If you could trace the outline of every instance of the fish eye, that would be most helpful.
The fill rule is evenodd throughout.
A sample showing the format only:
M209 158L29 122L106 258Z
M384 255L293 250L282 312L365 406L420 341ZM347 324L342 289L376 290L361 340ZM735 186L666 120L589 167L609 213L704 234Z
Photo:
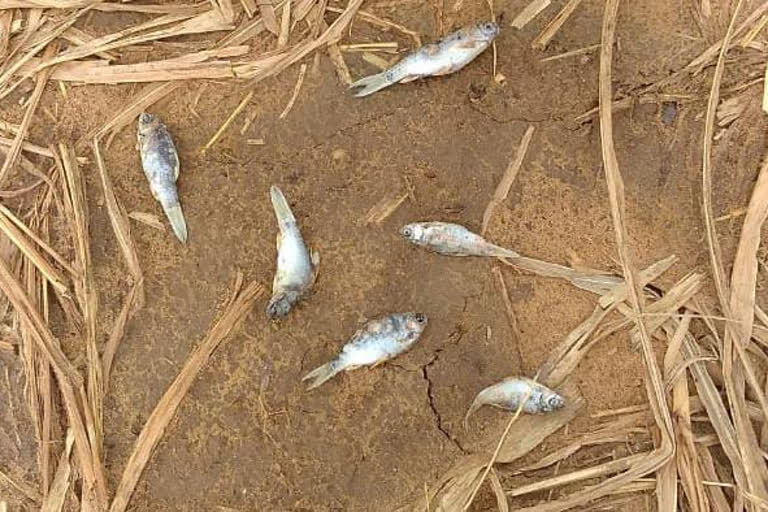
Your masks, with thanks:
M410 238L412 235L413 234L411 229L407 227L404 227L402 231L403 236Z
M422 324L426 321L426 317L425 315L421 313L417 313L415 316L416 321L421 324Z

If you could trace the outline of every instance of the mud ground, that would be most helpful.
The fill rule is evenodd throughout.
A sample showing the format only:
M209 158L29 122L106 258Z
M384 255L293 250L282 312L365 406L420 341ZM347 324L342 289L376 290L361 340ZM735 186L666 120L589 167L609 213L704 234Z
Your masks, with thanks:
M268 323L260 303L239 334L222 345L189 393L142 476L130 505L131 511L226 510L391 510L417 496L459 457L506 423L506 414L483 408L465 432L460 422L476 391L510 374L532 375L551 349L592 310L595 298L566 284L502 268L519 324L519 338L510 329L491 261L442 258L405 244L396 233L404 222L443 219L479 229L484 208L529 123L536 127L529 153L507 200L497 211L487 237L526 255L560 263L576 262L599 269L618 268L595 120L578 125L573 118L597 105L597 53L543 63L543 57L599 43L603 3L586 0L543 53L529 43L564 2L558 1L521 32L507 25L527 0L509 0L495 6L508 15L498 43L498 71L507 78L501 85L492 80L490 51L457 75L395 87L362 101L347 95L325 54L312 66L293 110L284 121L277 118L293 92L297 67L257 85L246 115L256 115L251 128L241 136L242 115L221 141L203 155L199 150L250 89L230 84L189 83L151 109L165 119L176 138L182 164L179 185L191 237L184 248L171 235L137 222L132 226L146 280L147 303L131 323L115 361L105 413L107 472L113 490L144 421L216 316L237 269L269 286L275 266L275 223L268 197L269 186L279 184L291 202L306 239L323 257L313 295L281 323ZM628 200L629 231L639 266L675 253L682 261L661 280L668 285L689 271L708 269L700 211L700 158L705 104L703 100L679 104L676 118L663 120L661 104L640 105L615 114L615 137ZM657 0L621 3L613 85L617 95L663 78L698 54L710 42L700 36L686 3ZM300 376L328 359L364 320L403 309L427 313L431 323L414 351L376 369L344 374L310 394L303 391ZM571 433L588 430L592 412L645 403L642 362L623 335L599 343L572 376L588 407L570 427ZM749 108L718 140L715 151L715 211L723 216L747 203L765 142L765 122L759 110L760 87L751 88ZM55 113L56 121L38 115L29 139L40 145L80 138L136 92L134 86L70 87L67 99L51 85L42 103ZM18 357L2 353L0 396L0 441L1 465L17 478L33 483L36 473L34 438L23 400L23 370ZM128 279L107 218L94 165L86 166L103 341L128 289ZM104 153L119 196L127 210L163 215L140 172L133 125L122 131ZM440 36L434 5L407 1L391 8L364 7L412 28L429 40ZM415 194L381 225L364 225L364 216L381 199L405 193L407 177ZM443 22L446 30L488 15L486 3L468 0L457 15L446 0ZM348 42L409 41L355 21ZM87 28L98 35L127 23L103 12L87 19ZM726 254L732 250L738 224L719 222ZM356 54L345 55L355 77L374 71ZM640 494L625 510L653 508L654 500ZM473 510L495 510L491 496L482 493ZM18 121L22 113L13 101L7 120ZM10 510L32 510L9 496ZM245 144L262 137L264 146Z

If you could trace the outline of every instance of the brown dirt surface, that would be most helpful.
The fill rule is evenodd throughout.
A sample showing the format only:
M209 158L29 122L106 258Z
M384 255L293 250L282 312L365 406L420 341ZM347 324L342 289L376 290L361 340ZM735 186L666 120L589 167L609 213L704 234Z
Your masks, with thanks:
M293 92L298 66L255 86L255 98L218 143L203 154L200 149L250 89L230 84L189 82L150 109L164 119L175 137L181 160L180 192L190 232L188 246L179 245L171 233L131 221L146 282L147 304L132 321L115 360L105 412L107 475L112 492L144 422L220 309L236 270L269 286L275 267L275 221L269 200L269 186L278 183L290 201L307 242L321 254L320 275L312 295L281 322L269 323L260 303L239 334L224 343L188 394L145 470L129 506L130 511L232 510L392 510L417 496L454 462L507 422L506 413L481 408L465 432L460 421L477 391L511 374L532 375L553 347L593 310L595 297L563 282L518 273L502 266L519 326L520 338L511 331L490 260L440 257L406 244L397 233L403 223L419 220L451 220L478 231L484 209L529 123L537 127L527 156L507 201L496 210L487 238L525 255L564 264L574 260L593 268L618 270L596 120L578 126L572 119L597 105L597 53L543 63L540 58L599 43L603 2L585 1L543 53L529 44L564 2L558 1L521 32L507 26L527 0L507 0L495 6L507 15L497 46L502 85L492 81L490 50L457 75L396 86L361 101L347 94L325 53L310 68L294 108L284 121L277 118ZM675 253L682 261L661 279L666 285L690 271L708 269L700 211L700 167L705 96L679 106L674 120L665 123L660 104L641 105L615 113L615 137L628 200L629 231L638 267ZM621 2L613 84L617 94L657 81L686 63L706 46L684 2ZM430 317L429 327L413 351L379 368L342 374L313 392L305 392L300 377L330 358L363 321L388 312L420 310ZM642 360L623 334L600 342L571 377L586 400L586 409L569 427L571 433L588 430L596 411L646 403ZM750 101L745 114L724 132L715 148L715 210L719 216L746 205L765 142L765 121L759 110L760 86L745 91ZM41 103L56 119L38 114L28 139L43 146L62 140L73 142L102 122L137 90L131 85L70 87L66 98L50 83ZM34 437L24 399L20 358L0 351L0 468L33 485L37 476ZM102 344L127 292L129 279L108 220L95 165L85 165L92 223L91 233L100 301L99 339ZM135 147L135 124L121 131L103 151L118 196L128 210L164 216L147 188ZM391 8L365 7L433 39L440 35L434 4L406 0ZM381 198L401 196L409 179L415 195L380 225L364 225L363 218ZM100 35L146 18L134 14L98 13L79 24ZM446 0L443 21L446 29L488 16L486 3L467 0L457 15ZM344 41L410 41L357 21ZM374 70L355 54L345 54L354 77ZM18 123L23 112L14 94L1 118ZM726 253L731 255L736 238L727 221L719 223ZM472 510L495 510L495 500L484 489ZM639 495L621 510L646 510L655 500ZM10 510L32 510L32 505L9 495ZM244 136L239 133L246 114L256 118ZM70 340L66 353L78 353L77 340ZM246 145L252 138L264 138L265 145ZM542 492L525 504L549 498ZM530 457L545 453L547 443Z

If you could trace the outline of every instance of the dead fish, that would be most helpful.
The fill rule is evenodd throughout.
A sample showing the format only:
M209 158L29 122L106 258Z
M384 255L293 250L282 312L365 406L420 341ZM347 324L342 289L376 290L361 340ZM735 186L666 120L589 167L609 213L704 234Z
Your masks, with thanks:
M497 23L491 21L478 23L461 29L447 36L438 42L422 46L402 59L396 64L380 73L363 78L352 84L349 88L354 89L353 95L357 97L364 97L396 83L406 83L423 77L445 75L453 73L463 68L489 47L501 30Z
M520 258L519 254L509 249L503 248L488 242L482 237L457 224L441 222L419 222L405 225L400 231L401 235L413 244L421 246L440 254L454 256L479 256L513 258Z
M182 243L186 243L188 237L186 223L179 200L176 182L179 176L179 161L177 152L169 131L165 125L157 116L147 113L143 113L139 115L137 135L140 154L144 173L148 181L153 197L160 202L175 234Z
M410 349L420 337L428 322L427 318L423 313L410 312L389 315L369 322L355 333L343 347L340 353L336 358L312 371L304 377L302 381L312 380L307 390L316 388L342 371L352 370L362 366L370 366L374 367Z
M295 218L285 197L280 189L273 185L270 190L271 200L277 220L279 229L277 236L277 268L273 281L273 293L266 309L267 316L271 319L285 316L292 308L311 288L314 283L319 262L319 256L317 252L309 252L304 242Z
M483 389L476 397L465 416L464 424L467 429L469 417L484 404L516 412L522 400L528 397L521 411L530 414L547 413L563 408L566 400L556 392L533 380L523 377L510 377L500 382Z

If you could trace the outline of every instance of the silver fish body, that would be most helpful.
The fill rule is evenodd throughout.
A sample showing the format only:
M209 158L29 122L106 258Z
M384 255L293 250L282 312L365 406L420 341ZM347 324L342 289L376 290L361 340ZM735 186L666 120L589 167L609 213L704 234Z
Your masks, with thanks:
M565 399L560 395L542 384L524 377L510 377L500 382L483 389L476 397L465 416L464 422L466 428L470 416L478 409L484 405L488 405L507 410L515 411L519 408L522 401L528 397L523 406L522 411L529 414L547 413L560 409L565 406Z
M458 224L439 222L418 222L408 224L401 228L400 233L405 239L412 243L443 255L458 256L478 256L516 258L520 256L514 251L492 244L479 235Z
M182 243L186 243L188 236L186 223L179 199L176 182L179 176L179 161L177 152L171 136L166 126L157 116L147 113L141 113L138 122L137 136L143 171L148 181L152 195L161 205L176 236Z
M349 87L355 90L353 94L357 97L363 97L396 83L406 83L423 77L447 75L458 71L474 60L479 55L488 48L499 33L500 27L494 22L483 22L463 28L449 35L435 43L425 45L409 54L393 66L380 73L366 77L354 83Z
M357 331L343 347L338 356L329 362L317 368L305 376L302 381L311 380L307 390L316 388L342 371L352 370L362 366L374 366L393 358L411 348L420 337L428 322L427 317L421 313L410 312L394 314L371 321Z
M315 280L317 265L319 261L317 253L310 253L305 244L296 220L285 197L280 189L276 186L272 186L270 190L271 201L276 215L279 231L277 235L277 267L273 281L273 293L266 309L267 315L270 319L274 319L285 316L293 307L311 288Z

